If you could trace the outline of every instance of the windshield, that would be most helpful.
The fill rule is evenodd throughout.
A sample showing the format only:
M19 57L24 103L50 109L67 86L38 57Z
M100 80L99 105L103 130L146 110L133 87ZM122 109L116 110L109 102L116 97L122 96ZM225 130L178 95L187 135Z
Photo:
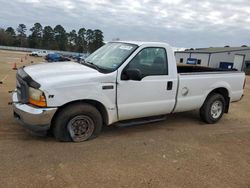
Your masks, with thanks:
M105 69L109 71L113 71L117 69L134 51L137 47L137 45L124 43L114 43L110 42L112 43L108 43L93 53L88 57L85 60L86 63L90 63L93 64L102 69Z

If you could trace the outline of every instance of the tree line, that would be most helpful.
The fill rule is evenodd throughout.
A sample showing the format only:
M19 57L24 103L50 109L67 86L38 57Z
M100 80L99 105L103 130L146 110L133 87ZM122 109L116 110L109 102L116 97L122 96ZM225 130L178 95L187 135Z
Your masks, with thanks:
M100 47L104 44L104 39L103 32L98 29L93 30L91 29L80 28L78 31L74 29L68 33L62 25L56 25L53 29L51 26L47 26L43 27L40 23L35 23L33 27L29 29L30 33L29 35L26 34L27 28L25 24L19 24L16 30L11 27L5 28L7 29L0 28L0 45L20 47L37 48L52 50L70 51L82 53L91 53Z

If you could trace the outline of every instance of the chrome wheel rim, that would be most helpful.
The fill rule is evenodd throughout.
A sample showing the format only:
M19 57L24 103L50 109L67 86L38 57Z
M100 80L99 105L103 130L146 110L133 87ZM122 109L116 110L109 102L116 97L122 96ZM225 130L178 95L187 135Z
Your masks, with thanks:
M215 100L211 106L211 116L215 119L219 118L222 113L223 105L223 103L222 102L217 100L216 102Z
M74 142L79 142L87 140L89 138L90 138L94 131L94 123L92 119L88 116L84 115L78 115L70 120L67 125L67 128L71 137Z

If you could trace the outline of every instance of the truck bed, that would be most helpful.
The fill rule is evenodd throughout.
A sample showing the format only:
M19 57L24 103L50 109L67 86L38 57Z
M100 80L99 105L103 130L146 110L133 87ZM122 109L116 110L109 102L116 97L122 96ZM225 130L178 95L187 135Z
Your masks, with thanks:
M182 66L180 70L183 72L178 74L178 87L176 107L174 112L180 112L193 110L198 109L201 107L209 93L215 89L219 88L223 88L227 89L230 100L232 102L240 100L243 94L243 85L245 76L243 72L235 71L228 71L217 69L212 69L204 67L198 67L191 66L186 69Z
M188 73L203 72L222 72L237 71L237 69L226 69L214 68L201 66L193 65L187 65L177 64L177 72L181 74L182 73Z

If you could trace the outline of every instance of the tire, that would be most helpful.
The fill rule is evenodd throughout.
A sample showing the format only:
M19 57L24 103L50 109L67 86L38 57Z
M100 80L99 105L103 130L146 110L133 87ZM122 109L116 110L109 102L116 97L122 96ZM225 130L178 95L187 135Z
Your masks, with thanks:
M225 111L225 107L226 105L225 98L220 94L214 93L210 95L209 95L205 101L203 105L200 109L200 116L202 120L206 123L211 124L213 124L219 121L223 115Z
M60 141L69 141L80 142L95 138L101 131L103 122L102 117L100 113L94 106L84 103L79 103L71 105L70 105L66 107L61 111L57 114L53 128L53 133L56 139Z

